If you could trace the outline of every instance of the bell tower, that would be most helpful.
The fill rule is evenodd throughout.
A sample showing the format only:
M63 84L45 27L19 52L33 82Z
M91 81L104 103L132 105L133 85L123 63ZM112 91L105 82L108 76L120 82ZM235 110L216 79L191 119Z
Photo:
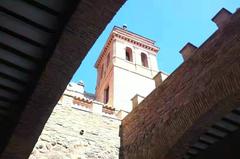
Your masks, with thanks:
M155 41L149 39L129 31L128 31L126 26L123 26L123 28L118 27L114 27L99 57L95 64L97 71L97 75L96 98L97 100L106 104L111 107L113 107L117 110L123 110L129 112L132 110L132 103L131 99L137 94L141 96L146 97L155 87L155 82L153 78L158 72L157 55L159 48L155 45Z

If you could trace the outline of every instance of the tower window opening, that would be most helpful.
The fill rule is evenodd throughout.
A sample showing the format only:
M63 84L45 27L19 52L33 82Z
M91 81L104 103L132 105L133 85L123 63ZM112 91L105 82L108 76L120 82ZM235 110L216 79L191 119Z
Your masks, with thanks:
M104 90L104 104L107 104L109 100L109 86L105 89Z
M110 52L107 56L107 67L109 65L110 61Z
M101 72L100 75L101 78L103 78L104 70L104 65L102 65L100 72Z
M126 53L126 59L127 61L131 61L132 62L133 61L132 54L132 49L128 47L126 49L125 55Z
M142 66L147 67L148 67L148 62L147 55L145 53L141 53L141 60Z

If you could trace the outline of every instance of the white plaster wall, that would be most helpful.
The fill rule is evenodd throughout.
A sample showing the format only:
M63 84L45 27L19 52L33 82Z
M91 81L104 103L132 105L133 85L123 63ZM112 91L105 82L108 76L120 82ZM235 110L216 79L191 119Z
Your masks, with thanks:
M149 57L149 61L150 59L151 63L150 62L152 70L156 71L157 73L159 71L158 66L157 58L156 54L151 54L150 52Z
M116 109L119 110L121 109L126 111L129 112L132 110L132 104L131 99L137 94L138 94L145 97L154 89L155 89L155 81L151 79L132 72L127 71L117 67L114 67L114 103L113 103Z
M156 53L150 51L128 42L120 39L116 39L114 47L115 52L113 58L113 69L114 79L113 88L114 86L113 95L113 104L116 109L119 110L121 109L127 111L132 111L132 103L131 99L137 94L146 97L155 87L155 82L152 78L158 73L158 67L157 62ZM125 60L125 51L126 47L130 47L132 50L133 61L132 62ZM149 68L142 66L141 61L141 54L142 52L146 54L148 58L148 62Z
M148 59L149 69L158 72L157 55L155 52L151 51L136 45L128 42L121 39L118 39L116 38L114 47L115 46L114 50L115 52L113 58L116 57L121 59L125 59L125 53L126 47L130 47L132 50L133 55L133 59L132 63L136 65L142 65L141 62L141 53L145 53L147 55ZM124 66L125 65L121 66L124 67Z

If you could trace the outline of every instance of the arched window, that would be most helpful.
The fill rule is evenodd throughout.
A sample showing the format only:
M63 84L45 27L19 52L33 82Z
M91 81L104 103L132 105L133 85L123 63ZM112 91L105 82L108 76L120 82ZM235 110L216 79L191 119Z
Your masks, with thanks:
M132 54L132 49L128 47L126 47L126 53L125 51L126 56L126 60L129 61L133 62L131 61L133 61Z
M142 64L144 67L148 67L148 63L147 56L145 53L141 53L141 60Z

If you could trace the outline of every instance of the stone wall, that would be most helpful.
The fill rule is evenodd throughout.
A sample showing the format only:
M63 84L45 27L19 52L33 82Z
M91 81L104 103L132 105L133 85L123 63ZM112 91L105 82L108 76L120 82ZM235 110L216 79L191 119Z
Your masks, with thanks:
M120 145L119 130L120 120L108 117L77 109L69 106L57 105L45 126L31 155L29 159L98 159L117 159Z

